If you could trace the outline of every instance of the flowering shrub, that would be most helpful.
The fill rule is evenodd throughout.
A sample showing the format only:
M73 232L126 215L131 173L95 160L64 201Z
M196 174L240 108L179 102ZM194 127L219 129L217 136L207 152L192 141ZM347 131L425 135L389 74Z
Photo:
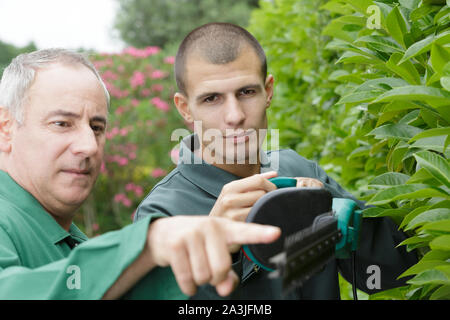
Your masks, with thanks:
M173 71L174 57L166 54L158 47L150 46L142 49L130 47L119 54L93 54L91 59L102 77L111 96L104 160L98 180L93 192L76 216L76 221L89 237L130 224L135 209L152 187L175 166L174 161L177 157L177 150L172 149L179 142L170 140L173 129L185 127L183 122L172 102L175 86Z

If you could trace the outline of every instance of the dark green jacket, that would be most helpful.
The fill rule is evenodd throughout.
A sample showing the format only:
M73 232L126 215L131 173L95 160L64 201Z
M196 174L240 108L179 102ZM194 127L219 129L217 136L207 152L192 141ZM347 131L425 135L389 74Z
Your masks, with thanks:
M193 136L189 136L181 143L179 165L155 186L139 206L135 216L136 221L155 214L178 215L208 215L219 195L224 185L239 178L225 171L204 162L192 153ZM397 230L397 226L388 218L363 219L359 249L357 251L357 287L370 294L380 290L369 290L366 284L368 277L367 268L371 265L379 265L381 272L381 291L404 284L395 279L405 270L417 262L415 252L407 253L403 247L395 248L399 243L405 239L405 235ZM241 284L228 298L236 299L340 299L338 279L338 270L347 280L351 279L351 264L349 259L341 260L334 259L319 273L314 276L301 288L286 297L282 296L281 283L280 279L269 279L266 272L249 261L241 255L235 259L233 267L241 277ZM302 157L292 150L280 150L262 154L262 164L261 172L276 170L279 176L316 178L321 181L335 198L350 198L357 201L361 208L364 204L357 200L324 172L317 164ZM203 286L194 298L205 298L220 299L211 286Z

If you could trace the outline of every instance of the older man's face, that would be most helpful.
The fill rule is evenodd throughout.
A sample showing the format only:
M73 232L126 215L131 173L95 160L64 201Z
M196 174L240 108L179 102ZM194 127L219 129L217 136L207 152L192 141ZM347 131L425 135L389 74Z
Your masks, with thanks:
M103 157L107 112L107 101L100 82L90 70L83 66L71 66L60 64L53 64L47 68L37 71L35 80L29 90L24 106L25 117L22 125L15 123L12 128L10 159L8 172L18 183L32 194L55 218L61 224L67 224L75 211L88 196L97 178Z

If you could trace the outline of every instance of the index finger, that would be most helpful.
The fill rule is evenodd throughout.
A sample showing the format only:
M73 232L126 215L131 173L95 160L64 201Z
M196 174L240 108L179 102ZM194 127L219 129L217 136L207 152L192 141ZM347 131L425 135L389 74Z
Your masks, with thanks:
M275 241L281 234L281 229L274 226L264 225L253 223L238 222L229 220L225 220L223 226L225 228L227 243L229 245L233 244L237 244L241 245L244 244L265 243L269 243Z

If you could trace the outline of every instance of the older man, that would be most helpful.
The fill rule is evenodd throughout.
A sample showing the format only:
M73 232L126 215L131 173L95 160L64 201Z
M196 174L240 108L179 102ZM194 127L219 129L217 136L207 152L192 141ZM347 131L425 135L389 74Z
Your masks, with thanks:
M315 162L305 159L292 150L262 150L261 145L268 124L266 113L273 95L274 77L268 74L265 53L256 39L246 30L238 26L225 23L211 23L199 27L188 34L179 47L175 64L176 79L179 91L174 98L175 105L183 118L188 122L200 123L198 133L187 137L181 144L180 161L176 169L156 185L139 207L135 216L136 221L150 215L164 213L168 215L188 214L221 216L234 220L245 220L253 204L266 193L276 189L274 185L262 177L261 173L266 172L266 177L275 176L271 171L276 170L280 176L299 177L297 186L322 186L337 198L352 198L363 208L363 203L357 200L324 172ZM357 252L357 272L356 285L361 289L370 293L401 285L403 281L396 281L397 276L417 261L414 253L407 253L403 248L395 248L405 237L389 219L363 219L360 246ZM268 279L267 272L241 255L235 254L234 266L241 276L241 285L230 295L231 299L339 299L338 269L347 279L352 279L352 269L349 259L334 259L319 273L308 281L304 286L287 297L283 297L281 279ZM366 271L370 265L379 265L381 272L381 284L379 288L370 288L366 286L368 275ZM194 298L221 298L207 285L202 287Z
M75 212L91 192L98 175L103 155L109 98L108 92L93 65L82 55L62 49L50 49L17 56L5 70L0 85L0 299L92 299L121 297L147 275L152 287L142 288L140 297L179 298L180 294L170 273L159 271L149 273L155 266L170 266L181 291L188 295L194 294L198 285L209 283L216 287L219 294L226 295L232 290L237 278L230 269L231 263L228 246L234 244L272 241L280 234L277 228L241 224L218 218L212 219L185 217L152 220L148 218L141 222L87 241L86 237L72 222ZM199 267L203 270L200 278L192 275Z

